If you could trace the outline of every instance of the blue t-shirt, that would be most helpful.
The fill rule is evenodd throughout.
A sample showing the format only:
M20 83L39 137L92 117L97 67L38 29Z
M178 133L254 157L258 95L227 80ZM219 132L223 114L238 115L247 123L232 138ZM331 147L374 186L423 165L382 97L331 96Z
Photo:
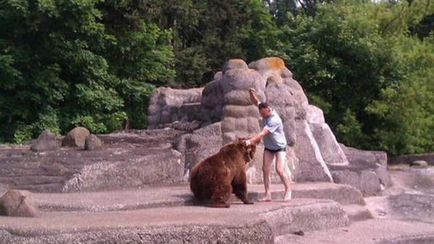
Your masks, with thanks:
M265 129L267 129L270 133L264 139L264 144L265 148L272 150L278 150L284 148L286 148L287 142L284 132L283 128L283 124L281 119L279 115L274 111L273 111L272 115L269 117L263 120L263 124Z

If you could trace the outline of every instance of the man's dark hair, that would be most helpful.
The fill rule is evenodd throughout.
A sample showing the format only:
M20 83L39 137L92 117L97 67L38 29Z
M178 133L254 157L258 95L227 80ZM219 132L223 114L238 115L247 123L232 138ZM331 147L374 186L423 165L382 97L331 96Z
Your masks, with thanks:
M259 109L270 108L270 105L268 103L264 102L262 104L261 102L258 106Z

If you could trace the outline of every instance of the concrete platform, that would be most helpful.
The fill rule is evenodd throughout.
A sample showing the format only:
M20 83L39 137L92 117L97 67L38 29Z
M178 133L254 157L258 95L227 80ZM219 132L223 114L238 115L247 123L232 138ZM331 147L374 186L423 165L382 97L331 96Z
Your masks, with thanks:
M218 209L195 205L188 184L173 186L152 186L139 189L112 191L69 193L34 193L33 197L40 208L40 215L35 218L0 217L0 244L107 243L266 243L383 243L434 243L434 222L415 221L407 215L397 215L394 206L389 204L397 197L386 196L363 199L359 191L349 186L330 183L293 184L293 199L289 202L282 202L283 188L281 184L271 185L273 202L262 203L258 202L252 205L245 205L235 198L231 199L231 207L227 209ZM263 185L248 185L250 197L255 201L263 196ZM428 205L423 202L416 206L419 210ZM422 212L431 211L431 208Z
M372 219L353 223L350 226L327 230L310 232L306 233L302 236L294 235L285 235L276 237L275 242L277 244L285 244L289 243L300 244L322 243L345 244L368 244L372 243L387 244L398 243L402 244L406 243L410 244L427 243L434 243L434 225L429 223L417 222L411 222L399 220L385 219Z
M34 193L33 198L42 210L47 211L110 211L129 210L160 207L171 207L176 206L191 205L193 200L189 185L168 186L154 186L140 189L115 191L93 192L67 193ZM342 204L348 204L365 205L364 199L359 191L347 185L342 185L330 183L306 183L302 184L293 184L293 198L297 199L302 198L333 200ZM248 188L250 198L255 201L263 197L263 185L249 185ZM276 201L281 201L283 194L283 185L271 185L273 199ZM238 202L235 196L231 201Z
M273 243L275 236L301 230L308 231L318 230L348 225L349 221L347 216L338 203L330 200L302 199L295 199L290 202L257 203L252 205L246 205L239 203L234 203L229 209L218 209L199 206L184 206L103 212L41 212L39 217L29 218L0 217L0 243L20 244L53 243Z

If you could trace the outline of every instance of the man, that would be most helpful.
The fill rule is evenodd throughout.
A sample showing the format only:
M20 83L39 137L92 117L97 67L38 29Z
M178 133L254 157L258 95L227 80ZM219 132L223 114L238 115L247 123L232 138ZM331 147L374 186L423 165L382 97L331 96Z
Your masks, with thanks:
M272 200L270 189L271 171L271 167L274 160L276 161L276 170L285 188L283 200L288 202L291 198L290 180L287 169L286 150L287 143L283 129L283 124L281 119L277 113L273 110L269 104L259 102L256 92L252 87L249 91L252 103L258 106L260 114L263 119L263 130L258 134L245 141L249 144L251 143L258 144L262 139L264 143L263 166L263 176L265 191L265 197L260 201L266 201L268 202Z

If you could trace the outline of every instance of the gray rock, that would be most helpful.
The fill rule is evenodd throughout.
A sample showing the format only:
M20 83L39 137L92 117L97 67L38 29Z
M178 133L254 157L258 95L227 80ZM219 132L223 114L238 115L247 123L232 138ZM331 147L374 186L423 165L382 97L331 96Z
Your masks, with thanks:
M265 85L265 80L259 73L254 70L249 69L245 70L232 69L225 72L221 81L220 81L224 94L228 93L235 90L239 90L243 91L247 98L249 96L248 89L253 88L257 89L257 91L261 91Z
M259 60L252 62L249 64L249 68L254 69L261 73L263 75L265 75L270 72L276 72L278 76L281 76L284 71L285 77L293 76L289 74L288 75L288 71L283 60L281 58L275 57L266 57L268 58L263 58Z
M306 116L306 120L307 120L309 124L315 123L316 124L321 124L325 123L325 120L323 112L321 109L313 105L308 105L307 107Z
M299 208L295 207L290 210L283 208L267 213L268 218L266 220L272 228L273 233L277 236L287 233L291 233L302 230L307 231L319 230L327 228L327 226L346 226L350 223L348 217L343 209L338 203L324 200L310 206L304 206ZM313 216L316 212L319 217L313 219L306 216Z
M174 89L166 87L161 87L153 94L150 100L150 104L148 110L148 127L152 129L161 127L159 125L169 124L178 121L191 121L201 119L201 104L203 88L184 89Z
M297 136L296 134L297 141L295 147L295 152L299 160L299 164L296 168L295 175L295 181L321 181L332 182L332 178L329 170L321 155L320 150L313 136L309 126L306 120L296 120L296 128Z
M10 216L17 217L33 217L37 216L38 212L37 208L34 203L30 192L26 191L10 190L4 194L0 199L0 215Z
M375 171L371 170L362 170L358 171L354 170L345 169L343 170L332 170L332 176L335 183L343 184L347 184L352 186L361 191L364 196L368 196L377 195L381 191L384 186L381 182L379 177Z
M61 142L60 140L55 134L48 130L44 130L39 136L32 144L30 148L32 151L39 152L55 150L59 149L61 146Z
M180 153L174 150L169 146L158 154L144 155L130 155L129 161L104 161L86 166L82 169L66 182L62 192L88 191L92 191L114 189L138 187L154 184L168 184L181 182L183 178L184 167Z
M353 171L346 169L342 170L335 170L331 171L333 179L334 182L340 184L346 184L351 186L359 190L361 190L361 187L360 176L358 172Z
M394 156L389 158L389 164L409 164L409 163L417 160L421 160L425 161L430 165L434 165L434 153L427 153L423 154L414 154L404 155Z
M226 62L223 68L223 73L224 73L229 70L235 69L239 69L244 70L248 69L248 67L244 60L240 59L231 59Z
M7 185L5 184L0 183L0 197L4 195L8 190L9 189Z
M103 144L102 140L98 138L99 137L93 134L91 134L87 136L85 142L85 147L84 145L85 150L94 150L101 149Z
M426 194L413 194L406 193L402 194L389 196L389 203L394 215L397 215L405 218L434 223L434 196Z
M329 165L348 165L349 163L345 154L339 145L329 126L325 123L309 123L310 127L312 131L314 137L319 147L322 156L325 162Z
M221 77L212 81L205 86L203 90L201 104L201 111L203 116L202 121L206 122L211 123L217 122L221 120L223 115L223 108L224 100L221 98L224 96L222 88L220 84L221 80Z
M361 191L364 195L374 195L382 190L382 187L381 182L378 175L373 171L369 170L365 170L360 173L360 177Z
M187 134L180 137L178 141L175 144L175 149L182 153L185 167L184 170L185 177L188 179L192 168L198 163L208 157L218 152L223 144L222 141L221 123L215 123L202 128L195 131L191 134Z
M428 163L426 161L422 160L416 160L412 162L411 161L410 166L415 167L428 167Z
M73 129L64 137L64 138L62 142L62 146L79 147L83 148L85 144L86 137L90 134L89 130L83 127L77 127Z
M385 152L377 151L363 151L340 144L340 146L344 152L349 162L349 165L329 165L331 171L336 172L332 175L339 175L339 177L334 179L336 183L350 184L357 188L366 196L378 194L383 188L393 185L389 174L387 170L387 155ZM338 171L341 171L344 170L355 172L359 177L350 180L346 177L342 176ZM360 181L356 184L353 184L355 180Z

